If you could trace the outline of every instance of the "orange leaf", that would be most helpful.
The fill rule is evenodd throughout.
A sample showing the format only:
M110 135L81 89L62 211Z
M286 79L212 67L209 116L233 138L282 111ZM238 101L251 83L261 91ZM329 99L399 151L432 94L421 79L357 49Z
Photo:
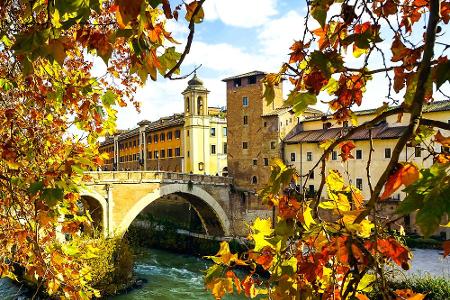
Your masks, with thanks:
M447 137L443 136L441 132L439 130L435 136L436 141L440 143L441 144L446 147L450 147L450 137Z
M409 268L410 253L408 249L393 238L391 237L387 239L381 239L377 241L377 247L379 252L385 256L392 259L395 263L403 268L403 269L408 270Z
M370 300L366 295L362 294L356 294L356 298L359 300Z
M410 289L404 289L402 290L396 290L394 293L397 295L396 300L420 300L424 299L426 295L418 293L416 293Z
M388 179L386 183L384 191L380 199L385 200L397 190L399 189L402 184L406 186L405 187L410 185L419 179L420 174L418 168L414 165L410 163L405 163L392 174Z
M450 254L450 240L446 240L448 241L444 241L443 246L444 253L443 256L444 254L444 258L448 255Z

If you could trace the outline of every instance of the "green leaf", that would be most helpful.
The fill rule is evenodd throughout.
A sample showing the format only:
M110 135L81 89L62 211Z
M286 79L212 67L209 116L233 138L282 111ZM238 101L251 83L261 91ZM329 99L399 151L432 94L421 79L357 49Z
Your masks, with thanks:
M307 93L300 93L292 91L289 95L287 101L287 103L293 107L293 111L298 115L302 114L308 107L310 105L315 105L317 102L317 97L315 94Z
M275 91L273 85L265 83L264 84L264 88L263 99L264 97L267 103L267 104L271 104L274 101L275 97Z
M445 63L439 63L435 70L436 73L435 74L436 81L435 82L437 88L441 88L439 87L447 81L450 81L450 61L447 60Z
M43 189L41 196L41 200L42 199L51 207L55 206L58 202L58 201L62 200L64 196L64 192L62 189L56 188L46 188L48 189Z
M107 108L111 106L116 104L117 99L117 95L111 90L107 90L103 95L101 99L104 106Z
M32 194L36 194L38 191L42 190L44 185L43 186L43 182L39 181L40 182L33 182L28 189L28 193Z
M314 19L318 21L322 28L324 28L326 23L327 12L331 4L333 4L334 0L313 0L311 3L311 15L312 15Z
M421 178L414 183L403 190L404 192L408 193L407 197L402 201L397 209L397 214L405 215L417 210L416 219L416 223L419 227L422 233L426 236L433 234L438 228L443 216L450 213L450 197L447 196L450 194L450 185L449 164L444 165L440 164L434 164L430 169L421 169Z

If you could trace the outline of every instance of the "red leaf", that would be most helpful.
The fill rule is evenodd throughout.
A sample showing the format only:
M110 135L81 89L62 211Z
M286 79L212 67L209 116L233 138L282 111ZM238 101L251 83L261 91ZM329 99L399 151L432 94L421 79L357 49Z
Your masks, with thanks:
M353 141L347 141L340 144L341 152L340 156L342 157L343 161L347 161L350 158L354 158L351 153L351 150L355 148L356 147Z
M450 240L445 241L443 242L444 258L448 255L450 254Z
M377 240L377 245L378 251L387 257L392 259L397 265L401 266L404 270L408 270L409 268L410 253L408 249L393 238L391 236L390 238Z

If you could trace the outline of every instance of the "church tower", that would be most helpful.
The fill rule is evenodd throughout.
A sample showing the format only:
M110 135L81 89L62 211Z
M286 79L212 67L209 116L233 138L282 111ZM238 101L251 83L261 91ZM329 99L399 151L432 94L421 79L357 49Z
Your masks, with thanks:
M208 173L209 167L209 150L210 119L208 113L208 97L209 91L203 86L203 82L198 78L196 72L192 79L188 81L188 86L182 93L184 100L184 114L185 118L184 131L184 143L183 147L184 155L184 171L190 173L203 174Z

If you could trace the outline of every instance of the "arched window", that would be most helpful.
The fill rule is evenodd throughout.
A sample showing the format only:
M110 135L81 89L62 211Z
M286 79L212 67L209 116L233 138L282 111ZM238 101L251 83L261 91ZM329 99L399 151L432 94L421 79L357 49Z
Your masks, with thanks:
M224 177L228 176L228 168L226 167L224 167L222 171L222 176L224 176Z
M203 101L202 97L199 96L197 99L197 108L199 116L201 113L202 115L203 105Z
M257 177L255 176L253 176L251 180L252 184L257 184Z
M189 97L187 97L186 100L186 112L189 112L190 110L190 104Z

